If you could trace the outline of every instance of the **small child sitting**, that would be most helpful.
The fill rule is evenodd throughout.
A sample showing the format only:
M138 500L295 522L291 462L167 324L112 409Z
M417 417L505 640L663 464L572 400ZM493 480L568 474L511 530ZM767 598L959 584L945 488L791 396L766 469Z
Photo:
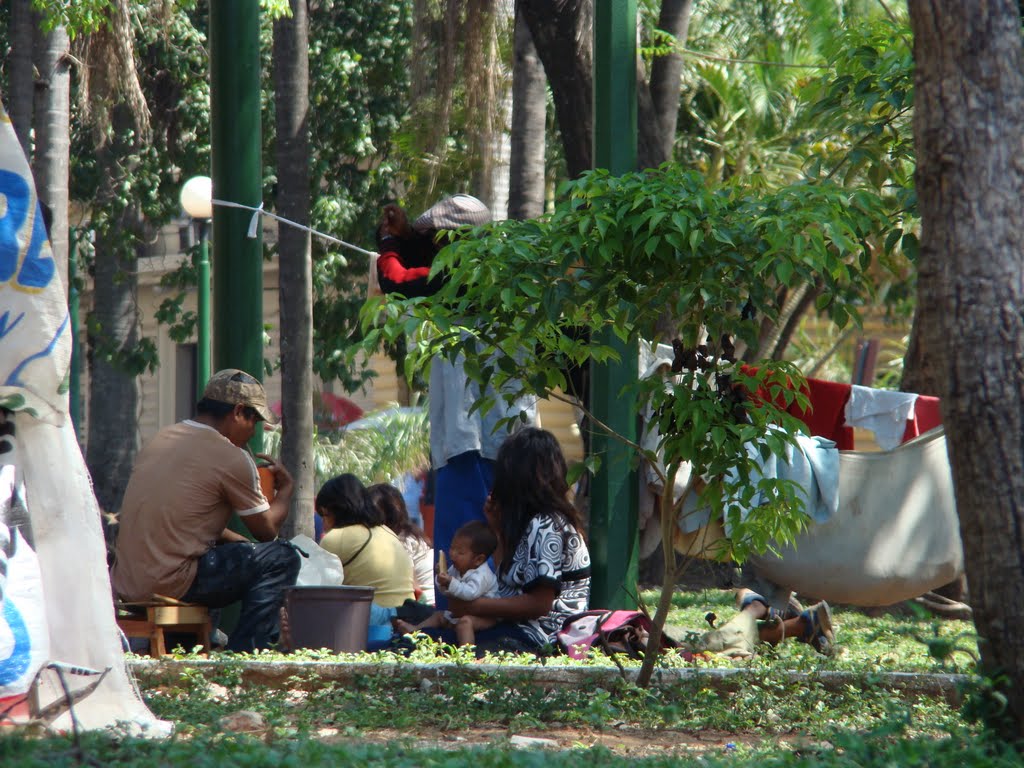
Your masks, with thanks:
M497 539L493 531L482 521L471 521L458 529L454 534L449 552L451 564L446 573L438 573L437 585L443 594L464 601L470 601L483 597L494 597L498 594L496 576L487 563L497 546ZM454 627L458 643L462 645L474 645L476 631L492 627L497 623L496 619L470 615L457 618L448 611L438 611L416 626L401 620L394 622L399 631L408 634L424 628L433 628L437 629Z

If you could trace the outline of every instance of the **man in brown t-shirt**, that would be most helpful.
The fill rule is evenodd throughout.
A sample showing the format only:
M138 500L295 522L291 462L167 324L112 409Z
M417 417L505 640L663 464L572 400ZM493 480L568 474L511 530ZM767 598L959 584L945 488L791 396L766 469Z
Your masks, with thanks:
M229 638L228 649L246 652L270 646L276 639L278 614L285 588L294 584L299 570L299 554L292 545L275 539L288 511L293 489L292 477L280 463L272 462L276 494L269 503L261 490L256 464L246 447L261 419L274 423L261 382L243 371L228 369L213 374L197 407L198 416L163 429L139 453L122 503L112 579L115 592L124 600L146 600L157 594L218 608L242 600L240 621ZM235 512L259 543L253 543L226 527Z

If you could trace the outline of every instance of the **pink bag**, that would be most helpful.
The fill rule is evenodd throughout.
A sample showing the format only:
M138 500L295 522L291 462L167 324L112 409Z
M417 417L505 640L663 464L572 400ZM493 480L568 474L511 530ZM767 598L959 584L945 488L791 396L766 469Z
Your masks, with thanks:
M646 652L649 634L652 624L650 619L643 612L632 610L616 610L610 611L597 609L575 614L567 618L557 636L559 646L569 656L576 659L585 659L590 649L595 646L608 654L624 653L633 658L639 658ZM676 647L676 643L663 634L661 648Z

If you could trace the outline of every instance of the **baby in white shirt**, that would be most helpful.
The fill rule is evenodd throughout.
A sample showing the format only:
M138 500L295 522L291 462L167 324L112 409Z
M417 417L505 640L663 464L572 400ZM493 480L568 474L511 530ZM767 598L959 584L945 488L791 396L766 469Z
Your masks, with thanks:
M497 547L497 537L487 524L481 521L472 521L459 528L454 534L449 553L451 564L446 572L439 573L436 580L438 589L447 596L468 602L476 599L497 596L497 578L487 562ZM400 620L396 622L397 629L407 634L425 628L447 628L454 627L459 645L475 645L475 632L495 626L497 619L471 615L456 618L448 611L438 611L416 626ZM443 552L440 561L443 565Z

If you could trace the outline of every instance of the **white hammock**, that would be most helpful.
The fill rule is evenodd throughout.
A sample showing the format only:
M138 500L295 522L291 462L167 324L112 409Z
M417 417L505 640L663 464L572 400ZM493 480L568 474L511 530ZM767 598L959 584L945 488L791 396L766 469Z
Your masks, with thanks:
M824 524L813 524L790 546L779 548L779 556L754 556L749 560L760 575L795 592L837 602L866 606L888 605L915 597L958 578L963 573L963 556L944 429L940 426L887 452L840 451L838 513Z

